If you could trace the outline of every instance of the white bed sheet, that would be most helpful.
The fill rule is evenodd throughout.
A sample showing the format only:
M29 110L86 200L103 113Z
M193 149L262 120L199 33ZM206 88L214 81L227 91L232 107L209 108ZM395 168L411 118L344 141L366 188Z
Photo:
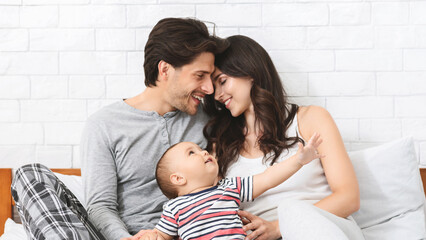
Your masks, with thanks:
M18 224L13 221L12 219L8 218L5 223L4 233L1 237L0 235L0 240L25 240L28 238L27 237L26 233L22 224Z

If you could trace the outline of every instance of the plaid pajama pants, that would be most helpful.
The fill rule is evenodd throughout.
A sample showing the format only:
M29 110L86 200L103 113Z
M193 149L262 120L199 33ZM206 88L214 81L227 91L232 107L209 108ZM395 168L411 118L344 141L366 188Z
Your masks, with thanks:
M40 164L30 164L21 167L17 170L11 186L12 195L15 202L24 227L30 239L50 239L55 240L59 239L92 240L103 240L105 239L89 220L85 209L70 190L56 177L50 169Z

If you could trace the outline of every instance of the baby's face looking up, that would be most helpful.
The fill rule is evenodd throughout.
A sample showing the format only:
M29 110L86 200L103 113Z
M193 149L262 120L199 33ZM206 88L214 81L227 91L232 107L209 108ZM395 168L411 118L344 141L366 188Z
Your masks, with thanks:
M216 159L205 150L202 150L197 144L190 142L183 142L178 144L173 148L169 150L167 157L171 158L171 165L172 172L178 173L182 175L186 180L186 182L192 184L209 185L217 181L218 171L218 164Z

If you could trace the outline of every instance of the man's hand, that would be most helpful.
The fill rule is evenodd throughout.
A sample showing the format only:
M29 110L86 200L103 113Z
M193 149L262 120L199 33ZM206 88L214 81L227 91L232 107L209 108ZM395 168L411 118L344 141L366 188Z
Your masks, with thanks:
M122 238L119 240L163 240L162 236L159 234L153 229L148 229L150 230L142 230L140 231L135 235L131 237L126 238Z
M281 237L281 235L278 224L278 221L271 222L267 221L248 212L244 211L238 211L238 214L242 220L244 225L242 229L246 232L250 230L253 232L244 239L250 240L254 239L259 240L275 240Z

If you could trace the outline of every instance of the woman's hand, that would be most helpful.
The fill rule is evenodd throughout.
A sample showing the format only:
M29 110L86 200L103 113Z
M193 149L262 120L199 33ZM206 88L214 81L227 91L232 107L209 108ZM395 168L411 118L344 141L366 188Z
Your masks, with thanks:
M278 221L269 222L263 219L248 212L244 211L238 211L238 214L242 220L244 225L242 229L246 232L251 229L252 233L247 235L246 239L250 240L254 239L259 240L275 240L281 237L281 234L279 228Z

